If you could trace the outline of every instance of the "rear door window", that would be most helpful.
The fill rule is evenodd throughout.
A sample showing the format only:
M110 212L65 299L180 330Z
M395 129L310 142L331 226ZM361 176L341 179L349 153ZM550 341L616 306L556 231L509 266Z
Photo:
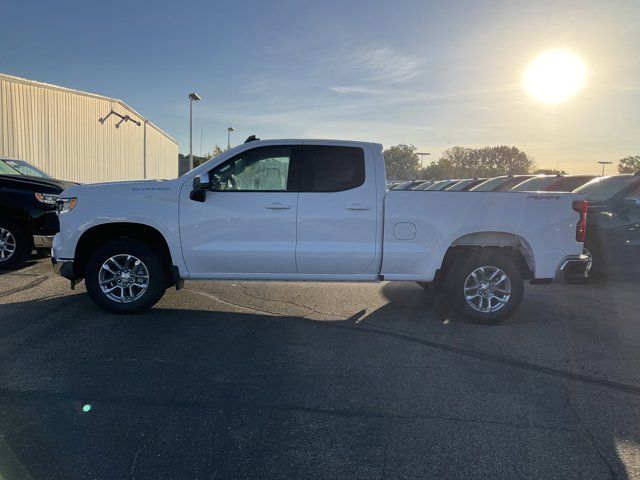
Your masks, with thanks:
M308 145L303 147L301 156L297 166L299 173L299 192L338 192L356 188L364 184L365 178L365 165L364 152L361 148L337 146L314 146Z

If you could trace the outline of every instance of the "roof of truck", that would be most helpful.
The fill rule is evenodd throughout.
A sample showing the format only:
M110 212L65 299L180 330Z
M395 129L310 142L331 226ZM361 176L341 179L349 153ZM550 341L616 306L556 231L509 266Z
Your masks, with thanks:
M380 143L361 141L338 139L309 139L305 138L291 139L258 139L252 140L239 145L237 146L246 145L244 144L253 146L258 145L297 144L295 143L323 145L323 144L330 145L361 146L370 146L380 148L384 147Z

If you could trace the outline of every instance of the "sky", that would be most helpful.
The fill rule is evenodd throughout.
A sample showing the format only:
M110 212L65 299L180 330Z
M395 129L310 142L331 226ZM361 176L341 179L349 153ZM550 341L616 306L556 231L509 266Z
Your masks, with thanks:
M616 161L628 155L640 155L640 2L636 0L582 1L397 1L324 0L320 2L263 0L225 2L215 1L114 1L105 2L0 0L0 72L122 99L178 141L181 153L189 150L187 93L196 91L203 99L194 104L193 154L212 151L214 145L227 146L227 127L233 126L232 145L255 133L260 138L334 138L381 142L385 147L402 143L412 144L435 161L448 146L516 145L532 157L540 168L560 168L572 173L600 173L599 160ZM532 99L522 86L522 72L539 52L564 47L579 55L587 68L583 90L567 101L553 106Z

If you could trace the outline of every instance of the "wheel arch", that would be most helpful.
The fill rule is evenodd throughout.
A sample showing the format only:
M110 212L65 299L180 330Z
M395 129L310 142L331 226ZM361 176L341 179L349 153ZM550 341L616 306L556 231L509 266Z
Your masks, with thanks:
M524 279L532 279L535 275L535 258L531 246L524 238L519 235L507 232L488 231L486 232L476 232L463 235L454 240L446 250L441 267L437 270L434 282L437 288L443 283L446 273L460 255L466 255L483 252L494 252L507 256L517 264Z
M83 278L86 267L92 252L100 246L108 242L119 238L143 241L159 255L162 263L166 268L167 274L171 276L171 270L174 264L169 246L163 234L156 228L147 224L135 222L114 222L95 225L83 232L76 245L74 260L74 272L77 278Z

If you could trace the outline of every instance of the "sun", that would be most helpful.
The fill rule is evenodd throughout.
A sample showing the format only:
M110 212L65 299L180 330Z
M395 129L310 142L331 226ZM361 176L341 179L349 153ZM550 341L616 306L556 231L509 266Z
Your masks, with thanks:
M567 100L577 94L583 86L586 78L586 67L580 57L570 50L564 49L556 49L543 52L531 61L523 73L523 85L525 89L534 99L547 104L556 104Z

